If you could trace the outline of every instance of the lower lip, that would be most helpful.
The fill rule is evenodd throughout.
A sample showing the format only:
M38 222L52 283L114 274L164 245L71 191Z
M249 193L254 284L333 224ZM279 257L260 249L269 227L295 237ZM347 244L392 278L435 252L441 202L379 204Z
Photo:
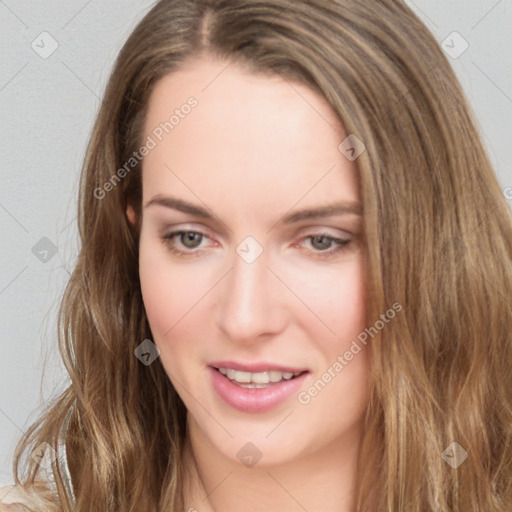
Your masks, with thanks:
M230 406L243 412L256 413L268 411L284 401L299 390L309 372L306 372L293 379L280 381L265 388L244 388L232 383L228 378L212 367L209 367L213 386L219 396Z

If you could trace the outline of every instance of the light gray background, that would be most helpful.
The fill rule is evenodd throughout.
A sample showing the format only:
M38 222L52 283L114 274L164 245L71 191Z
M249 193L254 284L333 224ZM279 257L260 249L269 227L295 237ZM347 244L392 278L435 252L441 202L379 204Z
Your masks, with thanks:
M0 0L1 51L0 72L0 105L2 116L0 127L0 231L2 235L0 274L1 361L0 368L0 486L12 484L11 465L15 441L37 416L45 402L65 387L68 381L57 348L56 316L62 293L77 255L76 201L79 172L87 141L104 87L116 55L131 30L154 1L121 0L111 3L94 0L45 1L33 0ZM408 4L416 11L446 51L459 54L466 40L469 47L459 57L450 59L480 123L481 132L502 188L512 187L511 156L512 80L510 52L512 41L512 0L408 0ZM56 252L34 254L44 236L55 246ZM51 43L59 46L48 58L42 58L51 48Z

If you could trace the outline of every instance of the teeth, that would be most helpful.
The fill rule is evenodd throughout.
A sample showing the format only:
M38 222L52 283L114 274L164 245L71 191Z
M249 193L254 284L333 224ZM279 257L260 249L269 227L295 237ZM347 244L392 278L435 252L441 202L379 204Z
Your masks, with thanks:
M250 383L257 384L264 384L275 383L283 380L289 380L293 377L299 375L303 372L290 373L292 372L268 371L254 373L234 370L229 368L218 368L219 372L227 377L231 380L234 380L239 383L246 384Z
M283 374L281 372L277 371L270 371L269 374L269 380L272 382L278 382L283 378Z

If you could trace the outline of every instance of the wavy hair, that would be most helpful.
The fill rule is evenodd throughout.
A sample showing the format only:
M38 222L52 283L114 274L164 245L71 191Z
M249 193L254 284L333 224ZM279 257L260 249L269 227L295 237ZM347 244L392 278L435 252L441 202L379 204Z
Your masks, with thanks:
M138 274L138 227L131 227L125 214L128 203L141 213L141 167L140 163L99 200L97 190L110 180L140 146L148 101L156 81L202 53L238 65L254 73L307 85L327 99L347 131L363 141L367 149L357 160L364 215L368 292L368 318L377 318L387 305L399 301L405 311L371 341L371 392L359 462L357 510L361 512L462 512L478 510L508 512L512 509L512 311L509 300L512 290L512 217L480 138L471 109L449 63L430 32L402 0L160 0L141 21L122 48L105 91L85 157L79 190L78 219L81 248L59 311L59 348L70 378L70 386L52 402L17 444L14 464L15 482L29 489L37 480L38 464L28 456L23 484L19 474L23 455L44 441L58 450L59 433L68 413L71 419L64 435L74 492L67 490L58 460L52 463L56 489L53 505L37 490L41 505L33 510L91 512L183 510L182 485L186 409L159 362L145 367L134 356L134 349L151 334L144 310ZM457 468L445 461L459 449L456 443L469 455Z

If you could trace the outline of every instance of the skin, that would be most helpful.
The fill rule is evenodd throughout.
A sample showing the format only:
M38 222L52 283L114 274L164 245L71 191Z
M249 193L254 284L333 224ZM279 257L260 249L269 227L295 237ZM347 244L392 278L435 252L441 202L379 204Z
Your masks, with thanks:
M345 512L354 510L354 483L364 415L368 404L369 348L362 349L307 405L300 404L295 394L272 410L262 413L246 413L228 406L216 393L209 380L208 363L215 360L270 361L311 371L300 390L307 390L347 349L365 327L365 275L361 242L362 217L352 213L305 220L286 226L280 220L285 214L341 201L360 202L357 168L337 148L347 135L327 101L304 85L252 74L237 65L202 56L160 80L151 95L144 138L192 95L199 103L143 160L143 207L140 243L140 279L146 312L163 367L187 407L185 511L300 511ZM208 209L216 216L208 220L157 204L147 205L156 195L178 198ZM250 265L236 253L237 246L250 234L264 250ZM255 466L248 468L236 457L239 450L249 441L263 454ZM163 238L178 229L205 232L191 249L184 237ZM311 238L319 234L352 241L336 254L339 243ZM131 223L137 220L130 206L126 213ZM184 256L171 252L172 247L195 255Z

